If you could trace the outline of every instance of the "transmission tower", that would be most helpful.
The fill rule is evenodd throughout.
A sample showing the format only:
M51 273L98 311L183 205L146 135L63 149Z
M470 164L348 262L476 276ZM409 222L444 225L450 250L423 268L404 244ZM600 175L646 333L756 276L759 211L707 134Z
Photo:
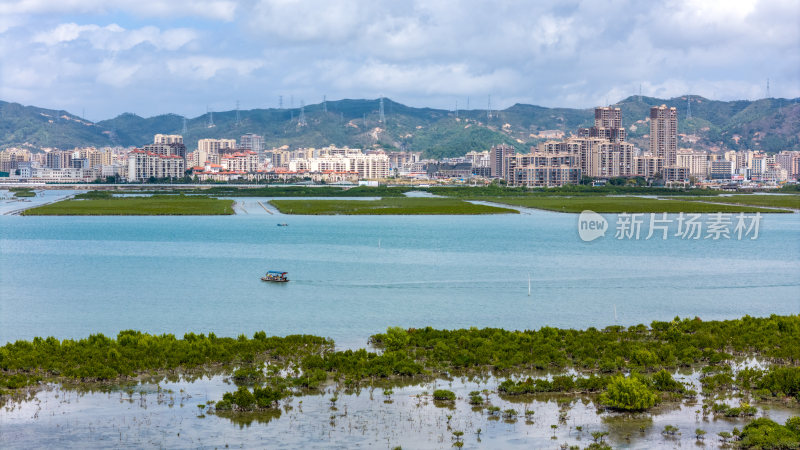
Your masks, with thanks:
M185 116L184 115L182 123L183 122L181 134L185 139L188 135L187 120Z
M766 98L771 98L770 93L769 77L768 79L767 77L766 90Z
M491 95L488 96L487 109L487 122L492 119L491 104Z
M281 94L279 97L279 109L283 109L283 97Z
M691 104L689 95L687 95L687 108L686 119L688 120L692 119Z
M327 106L326 99L326 95L323 95L323 113L327 113Z
M384 104L383 97L380 97L379 110L379 122L381 123L385 123L384 106Z
M307 124L304 112L304 103L301 99L300 115L299 116L298 126L302 127L307 126Z
M469 111L470 105L469 107L470 100L469 95L466 100L466 110Z
M240 116L239 106L239 102L237 99L236 103L236 107L235 126L238 127L239 127L241 123Z
M207 106L207 128L211 128L215 126L214 122L213 121L213 110L210 110Z

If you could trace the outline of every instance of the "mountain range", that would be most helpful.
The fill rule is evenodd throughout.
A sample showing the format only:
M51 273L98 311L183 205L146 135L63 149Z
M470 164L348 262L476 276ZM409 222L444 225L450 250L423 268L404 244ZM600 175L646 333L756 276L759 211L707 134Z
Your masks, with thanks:
M190 150L196 147L196 140L204 138L238 138L247 132L262 135L268 148L287 145L291 148L325 146L329 145L422 151L425 157L445 157L460 156L471 150L485 150L494 144L507 143L525 151L554 132L574 133L580 127L592 125L594 109L550 108L518 103L502 111L472 110L451 111L439 109L411 107L383 98L384 121L380 117L381 100L339 100L290 109L262 109L221 111L186 119L185 141ZM676 107L679 112L680 147L717 151L721 149L777 151L800 150L800 99L775 99L719 101L693 95L666 99L632 96L613 105L621 108L624 126L628 129L629 140L646 149L649 125L646 121L650 107L663 104ZM183 134L184 118L174 113L145 118L129 113L97 122L88 121L66 111L58 111L0 101L0 148L25 145L33 150L49 147L67 149L85 146L140 146L152 142L154 133Z

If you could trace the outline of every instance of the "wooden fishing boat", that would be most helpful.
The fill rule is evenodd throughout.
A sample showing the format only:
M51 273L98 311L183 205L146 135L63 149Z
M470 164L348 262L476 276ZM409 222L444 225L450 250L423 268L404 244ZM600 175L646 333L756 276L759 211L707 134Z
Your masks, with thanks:
M289 282L289 279L287 278L288 272L276 271L268 271L262 278L261 276L261 280L267 282Z

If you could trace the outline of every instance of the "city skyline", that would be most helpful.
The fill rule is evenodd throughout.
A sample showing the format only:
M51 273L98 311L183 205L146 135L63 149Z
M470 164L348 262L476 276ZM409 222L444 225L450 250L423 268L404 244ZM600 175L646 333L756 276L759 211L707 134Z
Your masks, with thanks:
M628 0L603 5L587 2L541 4L505 3L440 4L353 2L335 5L307 1L301 4L264 1L241 3L226 0L114 2L114 7L94 0L77 0L53 5L43 1L13 1L0 5L0 57L16 63L0 65L0 96L2 100L80 113L90 120L101 120L129 111L146 117L171 112L193 117L210 110L233 110L238 100L242 109L278 107L281 95L284 108L317 103L323 99L388 97L407 105L452 109L487 109L503 109L517 102L547 106L588 108L636 94L665 98L688 94L723 100L760 98L769 96L791 98L800 96L800 34L794 22L800 11L796 2L746 0L717 6L707 2L670 2L644 10Z

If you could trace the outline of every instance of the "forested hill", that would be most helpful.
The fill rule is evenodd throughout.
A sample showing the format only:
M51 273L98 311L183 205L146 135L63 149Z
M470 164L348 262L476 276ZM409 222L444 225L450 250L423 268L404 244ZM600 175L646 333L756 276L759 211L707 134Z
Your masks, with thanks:
M428 157L458 156L472 150L484 150L495 144L508 142L522 151L542 140L541 131L554 130L571 133L581 126L592 125L593 109L551 108L521 104L487 114L486 110L455 111L410 107L384 98L385 121L380 121L380 100L338 100L303 107L306 125L300 125L301 108L240 110L238 124L234 110L213 113L213 127L208 127L208 114L186 119L188 132L184 139L192 150L200 138L238 138L247 132L264 135L267 146L318 147L329 145L357 147L376 147L422 151ZM622 110L623 120L633 141L640 146L645 146L649 126L645 121L650 107L663 104L679 109L679 133L683 134L680 146L698 148L760 149L772 152L788 149L800 150L800 102L796 99L763 99L755 101L715 101L696 96L667 99L633 96L616 103ZM70 113L0 101L0 147L27 145L33 148L54 147L68 149L78 146L140 146L150 142L156 133L181 134L184 118L174 114L145 118L129 113L95 123ZM687 103L691 104L692 119L687 119Z

